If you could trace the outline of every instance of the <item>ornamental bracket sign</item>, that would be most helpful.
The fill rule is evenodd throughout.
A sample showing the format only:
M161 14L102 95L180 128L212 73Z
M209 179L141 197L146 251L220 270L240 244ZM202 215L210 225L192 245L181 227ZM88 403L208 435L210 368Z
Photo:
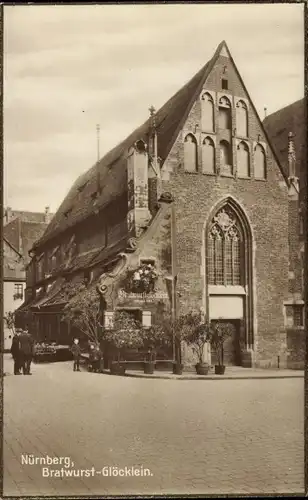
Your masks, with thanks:
M125 292L122 288L118 293L118 299L121 301L127 300L131 300L139 302L154 302L158 300L165 300L169 298L168 294L163 292L142 293L131 293Z

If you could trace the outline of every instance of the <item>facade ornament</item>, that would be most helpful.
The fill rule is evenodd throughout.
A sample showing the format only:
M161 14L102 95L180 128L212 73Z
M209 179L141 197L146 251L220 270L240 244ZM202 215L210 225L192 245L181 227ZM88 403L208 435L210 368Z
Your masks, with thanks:
M230 227L230 226L234 224L234 219L230 217L230 215L224 210L226 209L223 209L219 211L219 212L214 218L214 222L218 224L221 228L223 231L227 231Z

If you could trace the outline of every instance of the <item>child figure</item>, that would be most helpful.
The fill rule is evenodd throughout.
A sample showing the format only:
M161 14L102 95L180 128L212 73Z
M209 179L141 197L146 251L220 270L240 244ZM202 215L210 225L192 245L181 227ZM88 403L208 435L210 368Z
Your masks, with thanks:
M71 351L73 355L74 360L73 371L80 371L79 365L80 361L81 353L81 349L79 343L79 339L75 338L74 341L74 342L71 348Z

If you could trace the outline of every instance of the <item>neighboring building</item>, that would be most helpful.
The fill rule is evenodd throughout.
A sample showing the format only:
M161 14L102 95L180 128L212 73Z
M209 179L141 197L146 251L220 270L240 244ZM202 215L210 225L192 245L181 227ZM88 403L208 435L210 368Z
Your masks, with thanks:
M44 213L38 213L18 211L14 211L10 208L6 208L3 221L4 225L3 230L4 237L3 242L3 269L4 287L3 291L4 295L4 315L19 308L24 301L25 297L24 293L26 284L26 265L31 259L28 252L32 247L36 240L42 236L52 216L47 207ZM11 345L12 332L5 323L4 328L4 349L7 350Z
M287 300L284 300L287 328L288 366L294 368L304 368L305 340L304 287L304 274L307 261L305 250L306 231L304 229L304 214L307 209L306 186L307 173L306 144L305 100L302 99L268 116L264 121L264 125L281 165L289 179L289 183L292 188L292 195L290 189L289 204L289 286Z
M278 160L226 44L222 42L209 62L156 113L151 108L151 117L75 182L41 239L33 247L33 258L27 270L26 301L20 309L20 320L24 320L35 334L63 342L69 341L72 334L70 327L61 321L62 310L79 280L87 280L89 286L105 287L106 311L104 316L106 329L112 327L114 310L123 309L140 318L145 326L149 326L164 307L180 315L192 309L201 311L212 321L232 321L235 327L235 336L225 345L225 363L245 366L284 367L287 363L286 315L283 304L289 298L288 251L289 197L294 195L294 187ZM155 293L142 295L139 285L139 266L153 265L158 274ZM192 353L183 345L182 359L187 366L195 363ZM127 272L136 270L132 281L128 280Z

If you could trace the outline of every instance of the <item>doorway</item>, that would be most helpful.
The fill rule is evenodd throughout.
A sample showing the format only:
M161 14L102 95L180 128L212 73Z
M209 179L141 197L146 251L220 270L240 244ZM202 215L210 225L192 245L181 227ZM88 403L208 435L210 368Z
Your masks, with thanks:
M226 324L230 324L234 327L232 333L229 338L227 338L223 346L223 362L225 366L242 366L241 351L241 344L240 340L241 326L241 319L218 319L210 321L213 324L222 323ZM217 357L215 352L212 348L211 355L212 365L215 365L217 362Z

